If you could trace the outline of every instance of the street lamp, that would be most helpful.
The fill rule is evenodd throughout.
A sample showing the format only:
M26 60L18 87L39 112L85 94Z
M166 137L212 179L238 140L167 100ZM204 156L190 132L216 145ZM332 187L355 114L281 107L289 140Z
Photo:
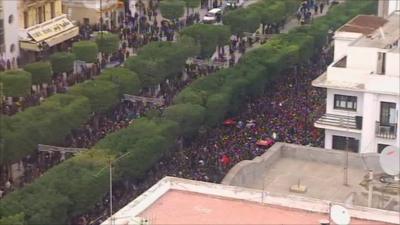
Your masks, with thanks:
M116 159L112 160L111 158L109 159L108 166L102 168L94 177L98 177L102 172L102 171L108 167L109 171L109 198L110 206L109 204L110 221L110 225L113 225L113 207L112 192L113 194L112 182L113 178L112 173L112 164L120 160L131 153L132 152L128 152L120 156Z

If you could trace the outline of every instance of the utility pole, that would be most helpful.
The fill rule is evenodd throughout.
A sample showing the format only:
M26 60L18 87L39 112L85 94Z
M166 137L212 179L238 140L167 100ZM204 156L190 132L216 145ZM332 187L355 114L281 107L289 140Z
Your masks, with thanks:
M112 168L113 164L131 153L132 152L128 152L113 160L112 159L110 156L108 163L108 165L99 170L99 172L95 175L92 176L97 177L103 172L101 171L105 170L108 166L109 172L109 210L110 216L109 221L110 219L110 225L113 225L114 221L113 220L113 198L112 200L113 193L112 182L113 184Z
M4 168L4 140L3 136L0 135L0 157L1 167ZM0 82L0 110L4 109L3 108L3 84L4 83ZM3 116L1 111L0 114L0 133L3 126ZM3 173L2 175L1 173L0 180L2 180L3 176L2 177ZM4 172L3 170L2 172Z
M113 225L113 212L112 191L113 191L112 186L112 161L110 157L109 162L109 185L110 191L109 195L110 201L110 225Z
M100 0L100 30L101 40L103 37L103 19L102 0Z

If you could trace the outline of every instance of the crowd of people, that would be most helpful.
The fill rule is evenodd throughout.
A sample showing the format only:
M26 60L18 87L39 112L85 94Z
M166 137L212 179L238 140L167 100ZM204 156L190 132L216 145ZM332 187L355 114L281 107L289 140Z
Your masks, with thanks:
M325 5L334 4L336 4L336 1L324 0L307 0L302 2L296 14L297 19L299 24L303 25L311 22L313 18L313 16L315 16L324 12Z
M283 72L283 76L266 88L263 96L255 99L250 99L244 104L240 113L233 118L229 118L219 126L203 134L199 134L195 140L175 151L170 152L151 169L143 180L125 181L114 185L113 204L116 209L122 207L165 176L172 176L217 183L221 181L230 168L240 161L253 158L266 152L270 145L260 145L259 140L265 140L270 143L283 142L321 147L324 139L322 132L313 127L313 122L324 113L325 104L325 97L323 91L311 86L311 81L321 74L331 60L332 52L327 52L320 55L308 63ZM109 196L105 196L102 203L98 203L92 211L85 215L76 218L71 224L101 224L109 215L108 207L109 201Z
M309 144L315 146L322 146L323 136L319 130L313 128L313 123L324 111L324 94L311 86L311 81L321 74L326 68L327 63L331 61L331 53L322 53L317 57L308 63L286 71L282 77L267 88L263 97L248 100L243 106L243 110L228 123L223 124L198 136L195 140L179 149L168 153L148 173L144 180L125 181L114 185L115 192L112 198L115 209L121 208L166 175L219 183L228 170L239 161L253 158L264 153L269 148L258 144L258 140L279 141L300 144ZM81 128L73 130L66 138L63 147L89 148L96 144L99 140L108 134L128 126L151 109L162 110L171 103L175 95L198 76L206 76L216 71L219 67L191 64L187 64L184 71L185 76L180 79L168 81L163 83L159 92L154 96L150 96L146 93L141 93L142 96L155 97L164 97L166 106L159 106L137 102L122 101L106 114L95 115L85 124ZM149 37L162 33L161 38L169 32L159 27L139 30L138 19L129 19L128 29L120 29L121 41L120 55L127 56L148 41L158 41L160 37L155 40ZM69 155L47 152L25 157L21 164L24 168L24 175L19 185L31 182L49 168L66 159ZM70 223L79 225L100 224L108 215L109 196L105 196L103 203L98 203L94 209L87 214L76 218ZM253 38L240 39L232 38L229 50L218 51L218 58L224 58L227 54L232 66L242 53L253 44ZM151 18L155 21L156 15L150 16L144 14L144 22L150 24ZM98 66L105 67L101 61ZM146 42L145 35L149 38Z

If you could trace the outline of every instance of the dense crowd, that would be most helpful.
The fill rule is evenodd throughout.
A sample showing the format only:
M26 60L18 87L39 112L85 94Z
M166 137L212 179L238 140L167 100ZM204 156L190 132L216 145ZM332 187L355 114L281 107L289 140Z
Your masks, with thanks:
M271 142L283 142L323 147L323 136L320 130L313 127L313 122L324 113L324 103L325 97L322 91L311 86L311 81L321 74L326 68L327 64L332 60L331 53L323 53L307 64L285 71L280 79L268 86L263 96L255 99L250 99L244 104L240 113L234 118L229 118L219 126L198 136L195 140L175 151L169 153L150 170L143 180L125 181L114 186L113 203L115 208L120 208L165 176L173 176L211 182L220 182L231 167L242 160L251 159L266 152L269 146L259 145L257 141L264 140ZM72 224L100 224L109 214L108 210L109 196L105 196L103 203L98 203L93 211L75 220Z
M257 144L259 140L278 141L300 144L322 145L323 137L320 132L313 127L313 121L324 112L324 94L311 86L311 80L317 76L326 69L327 62L331 62L330 53L323 53L315 59L306 64L297 67L284 72L284 76L267 88L264 96L256 99L249 99L239 114L234 118L230 118L230 123L222 124L216 128L199 135L193 142L165 156L147 175L145 180L129 181L115 185L115 191L113 196L115 208L119 208L144 191L164 176L168 175L212 182L219 182L230 168L239 161L253 158L264 153L268 147ZM85 124L81 128L73 130L66 138L63 147L89 148L96 144L99 140L108 134L128 126L151 109L162 110L164 106L159 106L137 102L122 101L107 113L99 115L95 115ZM150 41L171 40L168 33L171 25L152 26L150 21L158 25L157 16L153 12L150 16L141 11L140 15L134 15L127 19L127 25L120 30L121 48L115 55L103 57L112 62L114 58L121 63L130 54L135 53L136 49ZM198 76L205 76L216 71L218 67L190 64L185 67L184 76L180 79L168 81L162 84L159 92L154 96L150 96L144 92L139 95L151 97L164 97L166 107L171 103L174 96L188 84ZM24 168L24 175L19 185L30 182L52 166L66 159L68 155L57 153L39 153L26 157L21 163ZM242 53L256 41L250 37L241 39L233 37L228 48L221 48L218 52L216 60L229 61L229 66L235 64ZM108 215L107 208L109 201L109 197L105 195L103 203L98 203L93 211L72 221L72 224L99 224ZM190 21L196 22L198 16L194 14ZM6 190L6 193L12 189L12 180ZM107 63L99 62L99 67L104 68ZM139 25L137 21L143 21L143 24ZM140 30L140 26L148 28ZM179 28L174 27L172 32ZM5 190L0 190L2 195Z

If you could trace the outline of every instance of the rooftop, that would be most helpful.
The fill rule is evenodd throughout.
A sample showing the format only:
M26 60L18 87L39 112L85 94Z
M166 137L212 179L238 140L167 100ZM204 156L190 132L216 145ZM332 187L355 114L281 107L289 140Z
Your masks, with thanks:
M276 190L272 190L258 188L258 184L251 188L244 187L239 184L232 184L234 180L243 182L262 177L263 171L269 170L269 160L267 166L259 163L260 167L255 166L254 161L246 161L238 165L242 169L234 169L235 176L230 172L223 182L232 181L231 185L210 183L171 177L165 177L145 192L116 213L101 225L110 225L110 219L119 225L158 224L242 224L318 224L321 219L329 219L328 215L331 204L338 204L346 207L351 217L351 224L398 224L400 216L398 212L369 208L312 198L306 195L302 196ZM338 169L329 164L334 161L342 161L343 157L339 157L327 149L328 155L321 155L311 148L310 152L311 156L320 162L299 165L300 159L310 157L300 151L292 151L295 145L279 143L272 147L272 154L268 158L277 162L279 154L296 155L296 160L289 158L283 160L279 169L282 174L281 178L295 176L294 174L311 173L306 175L311 180L316 176L323 177L321 184L309 185L311 189L319 189L324 191L309 190L321 193L325 191L333 195L333 190L336 186L332 181L338 182ZM362 173L353 167L362 167L363 163L356 161L350 168L350 176L360 177ZM367 156L364 160L368 168L376 168L374 157ZM270 165L272 173L269 179L273 184L278 172L274 171L274 165ZM247 172L251 171L250 164L257 173L241 173L248 176L240 176L241 170L247 167ZM285 179L281 179L281 189L287 189ZM350 153L350 162L353 162L354 155ZM276 150L286 148L286 153ZM336 192L342 192L345 188L335 190ZM256 157L256 161L263 157ZM341 197L341 193L335 194Z
M279 194L286 196L294 195L308 198L312 198L343 203L349 205L367 206L367 189L359 184L364 181L369 170L373 170L376 175L383 174L379 164L379 154L367 154L363 155L354 153L349 153L348 182L347 186L343 185L344 179L344 165L346 154L344 151L333 150L288 144L281 143L277 143L261 156L251 160L246 160L239 163L229 172L222 182L223 184L263 190L267 192ZM387 204L384 210L399 210L399 196L393 196L391 201L394 205ZM380 205L388 200L380 199L377 191L374 195L372 207L380 208ZM299 184L307 188L306 193L297 193L290 190L291 186ZM376 187L385 185L383 184L376 184Z
M382 26L387 22L387 20L381 17L376 16L372 15L358 15L351 20L336 31L342 32L363 33L361 34L367 35L372 33L377 29Z
M245 225L256 224L317 224L320 219L328 219L327 214L312 212L304 210L294 209L278 206L258 203L250 201L227 198L185 191L170 190L160 198L150 207L138 216L145 218L149 218L150 223L155 225L160 224L164 225L169 224L233 224L237 225L241 224ZM376 222L356 219L353 219L351 224L377 224Z
M400 12L395 10L390 16L386 18L388 21L381 26L377 27L374 31L367 34L353 43L353 46L364 47L369 47L385 49L391 49L394 47L398 47L398 43L400 36ZM380 23L376 23L377 25Z

